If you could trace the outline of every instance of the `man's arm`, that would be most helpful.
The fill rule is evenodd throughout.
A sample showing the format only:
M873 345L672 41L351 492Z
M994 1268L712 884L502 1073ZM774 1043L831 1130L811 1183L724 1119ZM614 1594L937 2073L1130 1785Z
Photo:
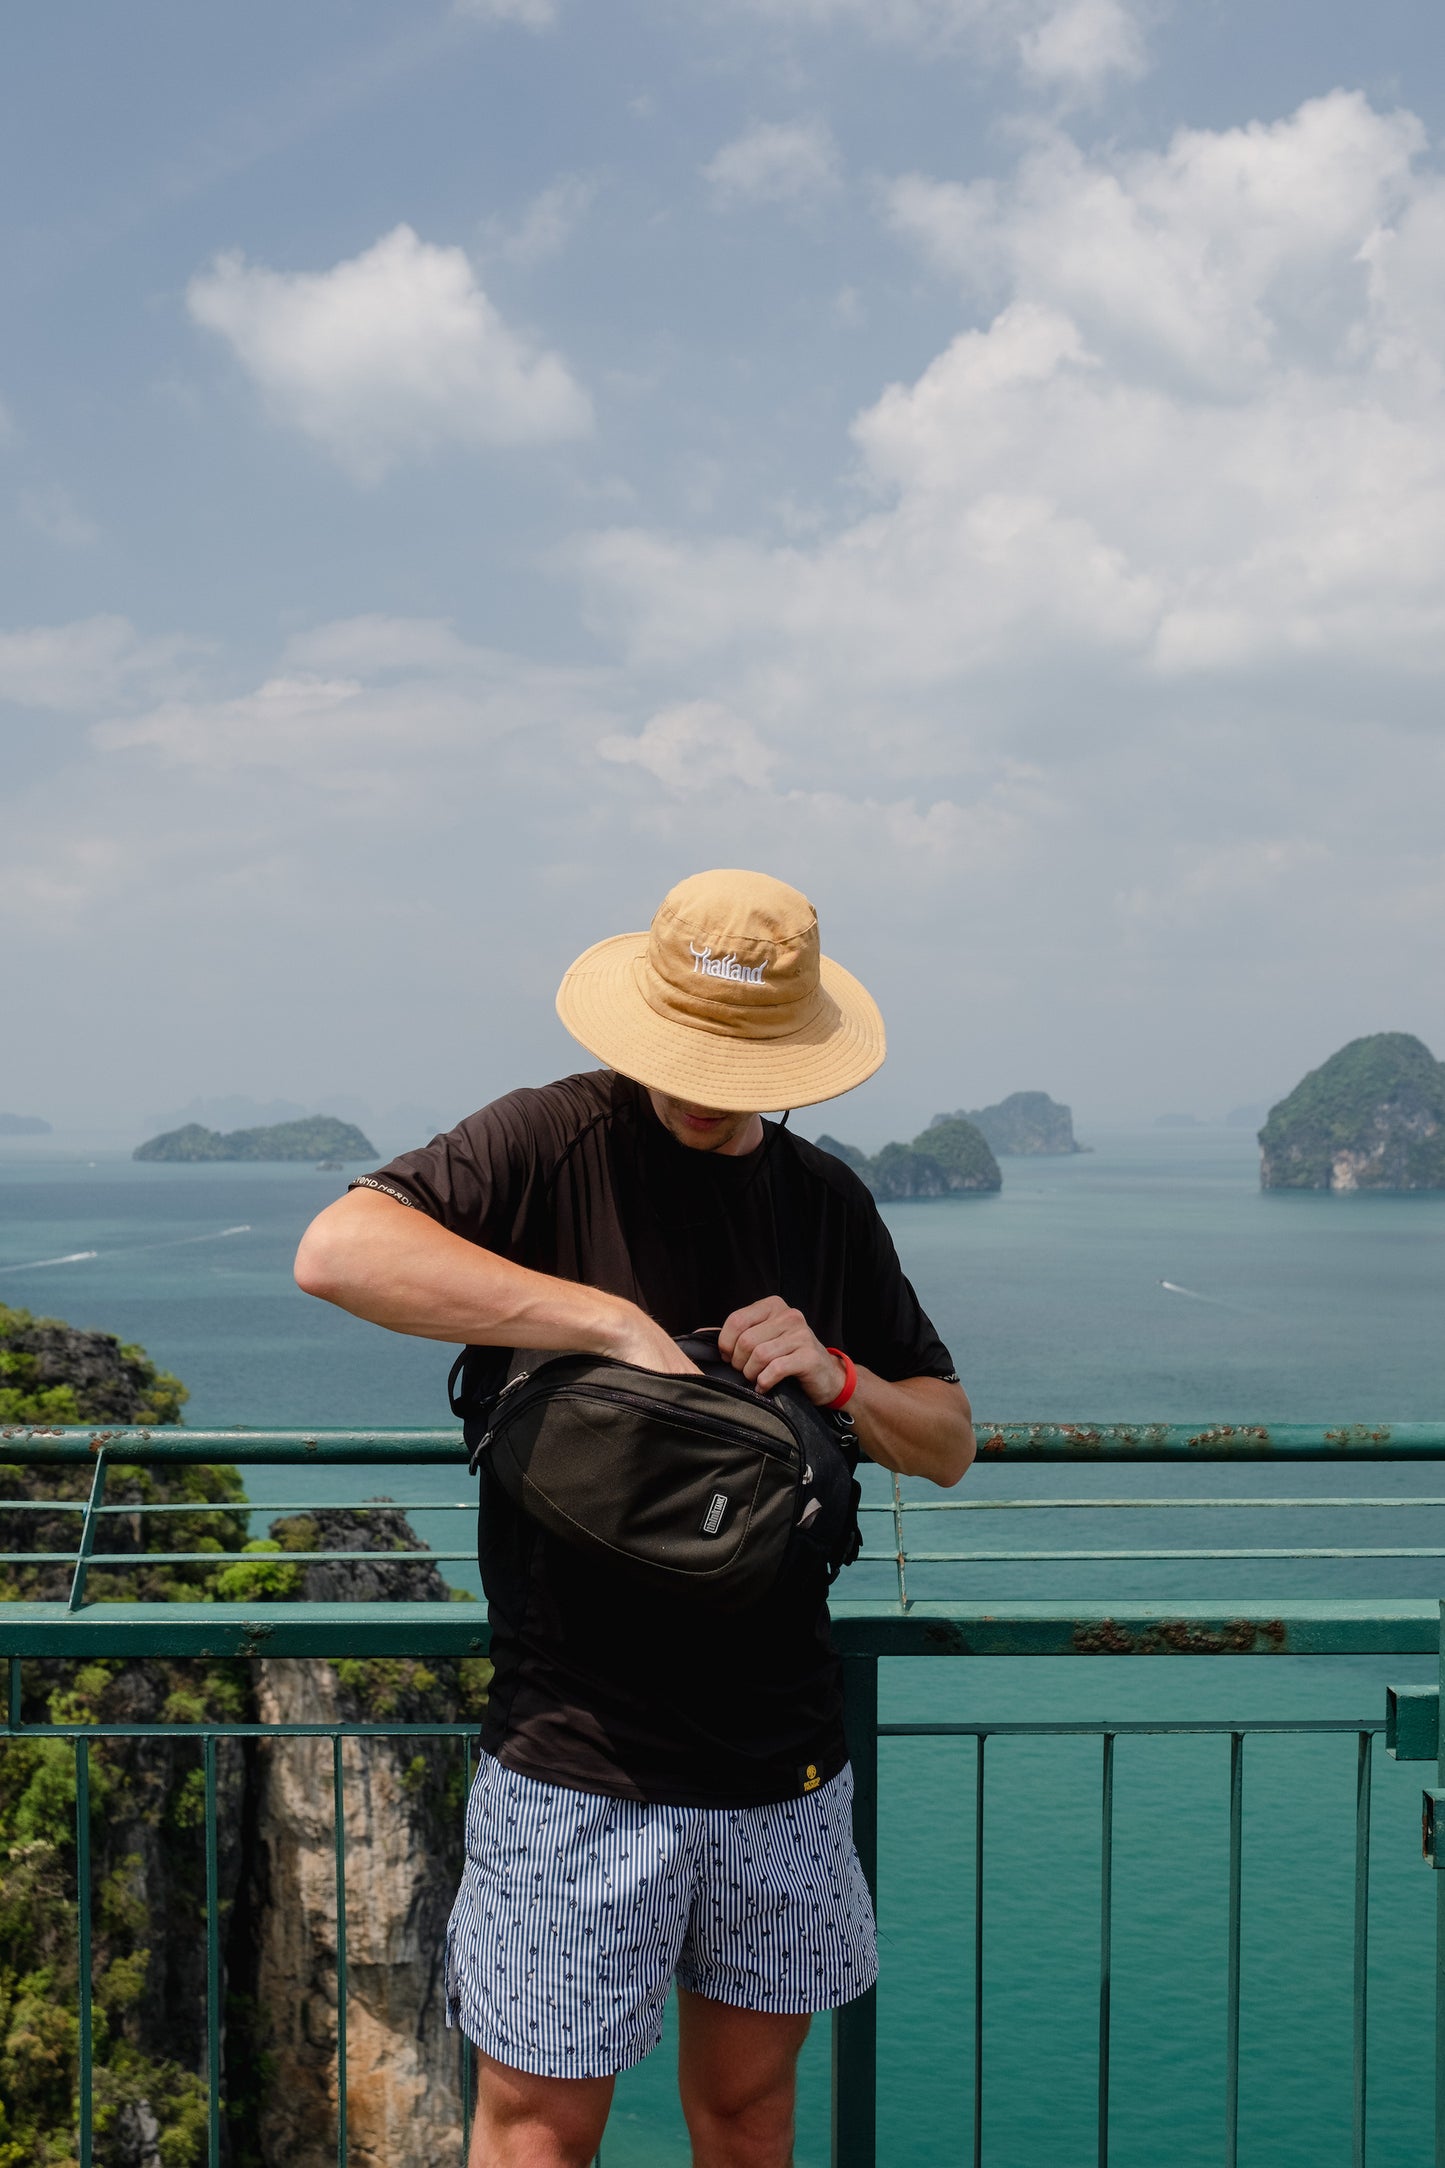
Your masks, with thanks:
M901 1474L919 1475L947 1488L957 1483L975 1458L976 1444L969 1401L961 1386L923 1375L891 1382L858 1365L856 1390L848 1404L861 1445L870 1459ZM843 1388L846 1378L841 1364L815 1336L802 1314L775 1295L733 1313L720 1331L719 1349L750 1381L766 1392L786 1377L793 1376L816 1406L827 1406Z
M325 1209L308 1227L295 1257L295 1279L302 1290L389 1330L450 1343L586 1352L610 1356L661 1372L688 1372L694 1368L658 1323L626 1299L524 1268L447 1230L423 1212L373 1190L358 1187Z

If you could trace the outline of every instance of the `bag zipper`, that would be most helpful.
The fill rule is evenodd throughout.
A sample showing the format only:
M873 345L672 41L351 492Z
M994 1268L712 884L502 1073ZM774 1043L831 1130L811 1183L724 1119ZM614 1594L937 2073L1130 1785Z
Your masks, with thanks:
M629 1407L654 1418L671 1421L679 1427L693 1430L759 1449L778 1459L788 1459L788 1449L779 1442L763 1438L743 1426L693 1410L660 1407L657 1402L641 1394L604 1384L562 1383L550 1388L551 1398L597 1399ZM478 1452L490 1441L491 1431L480 1443ZM794 1452L799 1451L794 1440Z

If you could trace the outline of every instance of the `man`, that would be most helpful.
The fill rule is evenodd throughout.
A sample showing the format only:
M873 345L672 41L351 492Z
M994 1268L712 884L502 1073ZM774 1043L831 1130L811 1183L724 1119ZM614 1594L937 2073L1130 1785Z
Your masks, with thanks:
M448 1934L447 2010L477 2047L477 2107L470 2168L582 2168L599 2146L616 2076L657 2045L668 1985L679 1985L681 2097L698 2168L782 2168L791 2159L795 2065L812 2013L851 2001L877 1978L873 1913L851 1838L851 1787L822 1576L794 1575L756 1608L724 1619L621 1579L538 1528L484 1472L479 1557L490 1608L494 1675L467 1827L467 1865ZM886 1467L952 1485L974 1457L970 1409L948 1355L916 1300L869 1194L851 1171L756 1111L822 1102L861 1083L884 1059L883 1023L867 992L820 951L813 907L794 888L756 873L714 871L679 883L646 932L601 942L572 965L556 999L562 1022L607 1067L510 1095L355 1186L308 1229L295 1266L301 1287L389 1329L448 1342L602 1354L665 1373L691 1370L672 1336L717 1324L722 1354L763 1392L792 1377L818 1407L848 1406L863 1452Z

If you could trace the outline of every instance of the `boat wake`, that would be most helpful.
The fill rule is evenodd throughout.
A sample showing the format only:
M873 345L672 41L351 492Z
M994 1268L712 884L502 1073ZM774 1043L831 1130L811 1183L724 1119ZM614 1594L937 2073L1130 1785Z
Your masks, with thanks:
M165 1248L216 1241L253 1231L249 1223L187 1237L169 1238L151 1243L129 1244L104 1252L88 1249L49 1258L0 1266L0 1274L12 1274L95 1260L153 1251Z
M1161 1278L1159 1285L1165 1291L1217 1307L1233 1308L1238 1306L1229 1303L1220 1298L1208 1295Z

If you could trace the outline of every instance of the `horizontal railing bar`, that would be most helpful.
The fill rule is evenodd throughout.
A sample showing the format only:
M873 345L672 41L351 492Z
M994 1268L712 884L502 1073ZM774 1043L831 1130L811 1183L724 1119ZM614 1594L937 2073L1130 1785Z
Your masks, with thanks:
M1159 1510L1254 1510L1306 1509L1397 1510L1445 1509L1445 1496L1402 1493L1389 1495L1335 1496L1184 1497L1154 1496L1093 1498L1048 1496L1028 1499L987 1499L901 1500L903 1514ZM97 1508L95 1517L145 1517L162 1514L216 1514L240 1516L260 1512L295 1514L326 1511L476 1512L476 1500L397 1499L274 1501L243 1499L228 1501L176 1501L110 1504ZM85 1514L86 1501L62 1499L0 1499L0 1511ZM864 1500L857 1509L862 1514L894 1515L892 1502Z
M314 1501L261 1501L246 1497L229 1501L175 1501L119 1503L95 1508L96 1516L147 1516L166 1513L243 1515L256 1512L381 1511L476 1511L476 1499L450 1500L376 1498L363 1500L333 1499ZM0 1512L19 1511L86 1513L86 1501L59 1499L7 1499L0 1495ZM1430 1503L1426 1500L1403 1500L1399 1502Z
M1445 1423L1418 1422L1362 1424L1010 1423L979 1423L980 1465L1003 1461L1123 1463L1239 1461L1445 1461ZM294 1463L456 1463L465 1457L460 1432L454 1429L337 1427L266 1429L241 1426L208 1430L13 1426L0 1430L0 1459L25 1463L88 1461L103 1446L111 1463Z
M1237 1732L1265 1735L1382 1733L1385 1729L1384 1717L1355 1719L1269 1719L1131 1720L879 1722L877 1737L1096 1737L1104 1734L1150 1736L1194 1735L1227 1736ZM0 1738L208 1739L321 1738L466 1738L480 1735L480 1723L337 1723L94 1724L86 1725L25 1724L0 1727Z
M971 1722L879 1722L878 1737L940 1737L1089 1736L1110 1735L1167 1736L1176 1734L1229 1736L1238 1732L1263 1735L1383 1733L1387 1721L1382 1717L1355 1720L1335 1719L1262 1720L1218 1719L1163 1721L1134 1720Z
M66 1725L30 1723L0 1724L0 1738L22 1735L27 1738L187 1739L308 1738L432 1737L478 1737L481 1723L342 1722L300 1723L123 1724L105 1723Z
M1401 1493L1388 1495L1295 1497L1270 1494L1257 1497L1184 1497L1155 1496L1098 1498L1047 1496L1028 1499L984 1499L902 1500L900 1509L906 1514L941 1513L1092 1511L1132 1510L1223 1509L1272 1510L1290 1508L1410 1509L1445 1508L1445 1497ZM861 1513L892 1515L895 1509L891 1502L864 1500L857 1509ZM139 1510L135 1508L104 1508L108 1511Z
M0 1463L30 1464L88 1462L103 1446L111 1465L268 1465L467 1464L460 1429L413 1428L384 1430L363 1428L267 1429L120 1428L99 1430L67 1426L16 1426L0 1429Z
M1439 1654L1439 1598L1319 1599L1239 1596L1232 1599L1100 1603L1097 1597L1055 1601L943 1602L845 1598L833 1608L837 1643L845 1651L886 1655L1125 1655ZM479 1606L456 1602L91 1603L71 1614L62 1603L11 1602L0 1605L0 1656L399 1656L484 1654L489 1645L485 1617Z
M327 1551L178 1551L154 1550L119 1553L91 1553L86 1563L92 1567L154 1564L162 1562L168 1565L199 1564L209 1565L344 1562L398 1563L459 1562L474 1561L475 1547L458 1551L435 1551L418 1549ZM0 1565L11 1565L74 1562L75 1552L0 1552Z
M1445 1546L1359 1547L1237 1547L1214 1548L1122 1549L1015 1549L906 1551L909 1565L935 1563L1199 1561L1261 1560L1284 1561L1363 1559L1414 1559L1445 1558ZM894 1564L895 1552L859 1552L857 1563ZM356 1555L368 1557L399 1555L365 1553ZM184 1557L190 1554L145 1554ZM104 1562L92 1557L91 1564Z

